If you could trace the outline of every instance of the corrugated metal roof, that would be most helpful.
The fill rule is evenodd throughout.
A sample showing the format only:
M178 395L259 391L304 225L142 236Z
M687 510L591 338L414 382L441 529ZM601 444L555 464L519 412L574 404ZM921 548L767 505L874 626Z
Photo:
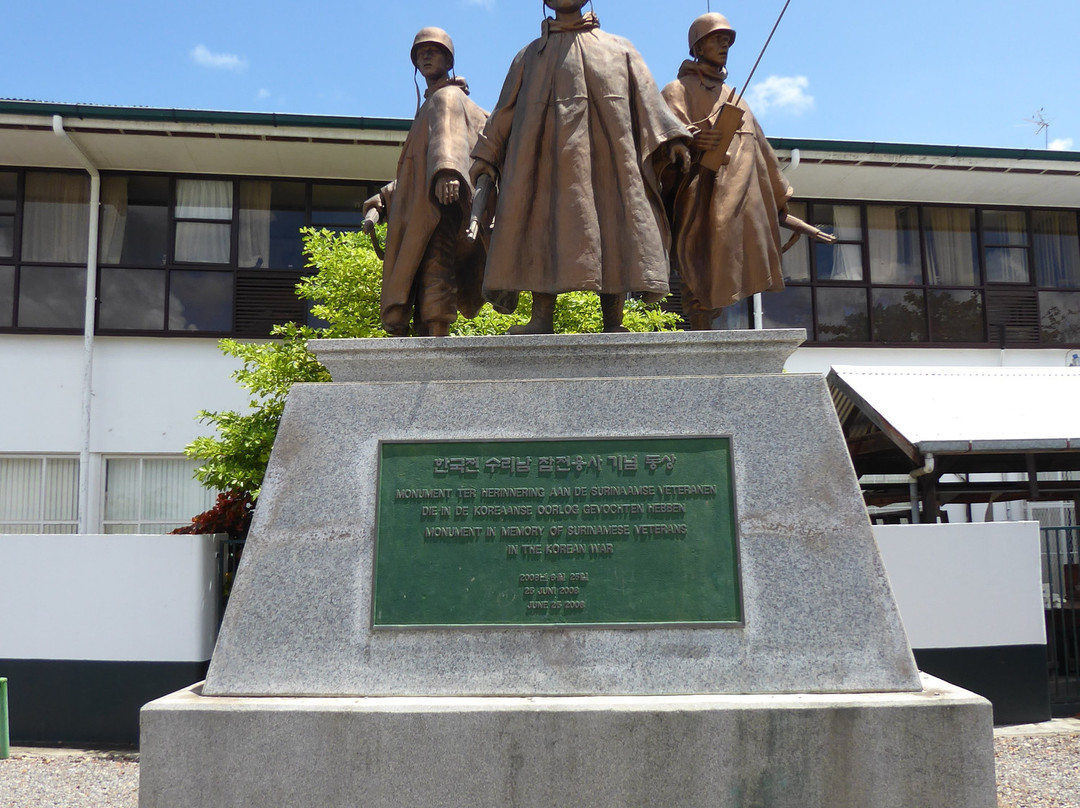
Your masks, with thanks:
M835 365L827 377L835 395L846 398L905 451L944 453L1080 451L1080 368L942 368L908 367L874 368Z

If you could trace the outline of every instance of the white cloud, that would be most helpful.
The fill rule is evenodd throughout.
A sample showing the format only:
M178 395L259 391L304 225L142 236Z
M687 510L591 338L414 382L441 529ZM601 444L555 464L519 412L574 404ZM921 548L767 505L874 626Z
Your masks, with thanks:
M214 69L241 71L247 68L247 61L234 54L212 52L203 45L199 44L191 50L190 55L193 61L199 66Z
M1060 151L1067 151L1072 150L1074 142L1072 138L1060 138L1049 142L1047 147L1049 150Z
M495 0L464 0L466 5L478 6L486 9L490 11L494 8Z
M785 77L781 76L771 76L754 84L747 93L746 100L753 112L759 116L765 115L771 110L786 112L797 116L811 109L814 104L814 98L805 92L809 84L808 78L804 76Z
M272 94L268 89L264 88L260 88L257 93L257 99L261 100L269 98Z

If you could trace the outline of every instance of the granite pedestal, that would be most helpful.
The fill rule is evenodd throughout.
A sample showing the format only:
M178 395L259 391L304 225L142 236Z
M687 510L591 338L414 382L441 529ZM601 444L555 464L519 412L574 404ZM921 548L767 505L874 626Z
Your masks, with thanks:
M143 708L142 808L220 805L510 806L564 801L593 806L658 805L866 806L940 805L988 808L994 805L990 703L937 682L926 689L913 662L824 381L819 375L783 375L782 364L803 338L799 331L322 342L312 346L336 382L297 386L290 394L249 541L205 684ZM742 619L730 625L373 628L372 594L379 442L672 437L730 435L742 601Z

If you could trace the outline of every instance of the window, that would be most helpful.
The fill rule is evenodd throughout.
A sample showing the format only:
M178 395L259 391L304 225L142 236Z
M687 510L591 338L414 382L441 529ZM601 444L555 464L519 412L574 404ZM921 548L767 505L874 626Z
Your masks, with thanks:
M211 508L217 495L203 487L192 476L199 463L185 458L162 457L130 458L107 458L105 462L106 477L104 519L104 533L128 533L163 534L191 523L191 518Z
M175 260L179 263L230 264L233 203L233 182L224 180L206 180L180 179L176 182L176 209Z
M77 458L36 456L0 456L0 534L74 534L78 528L78 504L79 462Z
M15 219L17 195L17 174L13 172L0 172L0 260L13 258L14 254Z
M895 206L869 205L867 208L871 282L877 285L921 285L923 277L919 241L918 210L913 206Z
M926 246L926 262L929 282L933 285L944 286L974 286L980 283L979 267L974 209L964 208L930 207L924 209L924 222Z
M783 257L784 291L762 295L765 327L805 327L811 343L978 345L1073 345L1080 342L1080 240L1077 211L910 204L865 204L826 202L790 202L790 213L838 236L836 245L824 245L801 238Z
M836 236L837 240L835 244L814 243L816 279L821 280L844 281L863 280L861 208L853 205L842 205L814 204L813 213L820 228Z
M13 262L15 254L16 219L18 195L17 188L18 175L14 172L0 172L0 328L12 327L14 311L15 269Z
M5 285L0 274L0 284L9 286L14 309L10 324L25 328L60 330L79 330L84 322L87 246L89 227L89 178L84 174L27 171L25 175L20 244L21 265L6 274L12 279ZM7 299L7 293L0 292L0 300Z
M1029 282L1028 261L1028 231L1025 214L1021 211L988 210L982 212L983 240L985 253L986 273L988 283L1025 283Z
M363 202L382 184L117 173L102 176L99 227L96 328L99 333L266 337L277 323L310 320L309 305L295 297L294 288L306 271L300 229L307 226L340 230L360 230ZM81 332L85 319L89 218L89 178L82 172L0 169L0 330L29 329L56 332Z
M365 183L331 184L287 180L204 178L133 175L111 175L103 179L102 244L97 328L103 333L160 333L267 337L273 324L307 318L307 304L295 298L294 287L306 270L300 228L309 225L347 229L360 228L362 205L374 186Z
M296 182L240 181L240 201L239 224L239 267L287 269L303 269L304 261L299 231L305 224L306 216L305 183Z

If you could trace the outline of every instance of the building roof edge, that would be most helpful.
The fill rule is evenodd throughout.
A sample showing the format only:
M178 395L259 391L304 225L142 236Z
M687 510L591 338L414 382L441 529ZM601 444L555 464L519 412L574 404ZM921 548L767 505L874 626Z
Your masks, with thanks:
M48 116L59 115L66 118L89 120L119 120L172 123L199 123L214 124L303 127L372 130L408 131L412 123L410 119L370 117L315 115L292 113L269 113L155 108L151 107L126 107L0 99L0 114L33 115Z
M838 140L823 140L769 137L769 141L774 149L839 152L901 156L919 156L991 159L1033 160L1071 162L1080 162L1080 152L1051 150L964 146L955 146Z

